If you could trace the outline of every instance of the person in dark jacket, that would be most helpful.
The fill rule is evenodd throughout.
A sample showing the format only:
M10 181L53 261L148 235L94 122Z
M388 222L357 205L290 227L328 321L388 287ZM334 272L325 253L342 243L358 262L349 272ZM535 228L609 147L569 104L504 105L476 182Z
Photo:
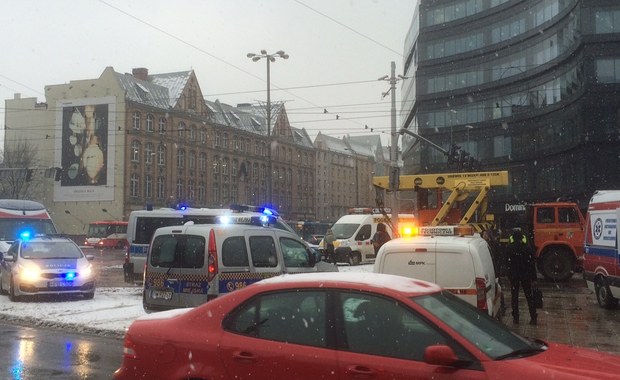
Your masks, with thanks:
M530 324L537 325L537 313L532 290L533 284L536 280L536 275L535 260L533 251L529 245L526 237L520 229L514 229L509 238L509 242L505 254L506 273L510 281L511 289L511 300L513 323L518 325L519 321L519 291L522 286L526 298L531 319Z
M391 238L386 229L386 227L384 223L378 223L377 226L377 230L371 240L372 243L374 248L375 254L377 254L380 247L385 243L390 240L391 240Z

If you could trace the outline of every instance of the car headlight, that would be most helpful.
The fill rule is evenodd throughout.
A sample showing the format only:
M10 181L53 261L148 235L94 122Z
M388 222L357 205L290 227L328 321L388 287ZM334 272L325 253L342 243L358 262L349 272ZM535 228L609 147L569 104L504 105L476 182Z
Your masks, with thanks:
M80 277L90 277L92 274L92 266L90 263L88 266L80 271Z
M38 266L34 265L30 265L28 266L18 266L17 268L17 272L22 280L27 282L31 282L35 281L39 279L41 274L41 270Z

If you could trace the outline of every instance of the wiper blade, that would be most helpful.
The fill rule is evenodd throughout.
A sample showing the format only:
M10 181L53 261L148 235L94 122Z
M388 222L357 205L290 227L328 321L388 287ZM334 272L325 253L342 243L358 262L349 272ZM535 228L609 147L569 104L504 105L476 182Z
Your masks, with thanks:
M528 347L522 348L500 356L495 358L495 360L501 360L516 357L533 355L533 354L541 352L546 351L546 347L541 345L537 347Z

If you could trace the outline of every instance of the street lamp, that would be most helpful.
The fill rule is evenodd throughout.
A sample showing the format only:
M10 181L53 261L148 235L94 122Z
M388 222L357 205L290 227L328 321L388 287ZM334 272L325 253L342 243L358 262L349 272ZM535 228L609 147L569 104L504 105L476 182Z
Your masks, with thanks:
M271 110L270 87L270 63L275 62L276 58L288 59L290 56L281 50L269 55L266 50L262 49L259 54L249 53L247 55L254 63L264 58L267 64L267 102L266 106L267 124L268 157L268 171L267 175L268 187L268 202L271 207L272 205L272 170L271 147Z

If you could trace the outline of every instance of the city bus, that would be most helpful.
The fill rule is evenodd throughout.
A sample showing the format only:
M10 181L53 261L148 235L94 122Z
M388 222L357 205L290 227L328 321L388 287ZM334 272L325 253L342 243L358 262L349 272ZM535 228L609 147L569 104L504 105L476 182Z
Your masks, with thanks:
M96 221L89 223L87 234L84 242L84 246L88 247L103 248L115 248L119 249L126 248L128 244L127 241L127 221L108 221Z
M0 241L5 241L10 243L20 237L28 237L37 234L56 234L57 231L47 210L43 204L31 200L13 199L0 199Z
M193 208L186 207L153 209L154 210L140 210L132 211L129 217L127 229L127 237L128 245L123 269L125 282L134 284L143 280L143 274L149 247L155 231L159 228L168 226L181 225L191 221L197 224L204 224L221 223L221 217L226 216L238 220L243 217L247 218L265 215L277 217L275 227L291 232L296 232L273 210L261 207L242 205L232 205L227 209Z

